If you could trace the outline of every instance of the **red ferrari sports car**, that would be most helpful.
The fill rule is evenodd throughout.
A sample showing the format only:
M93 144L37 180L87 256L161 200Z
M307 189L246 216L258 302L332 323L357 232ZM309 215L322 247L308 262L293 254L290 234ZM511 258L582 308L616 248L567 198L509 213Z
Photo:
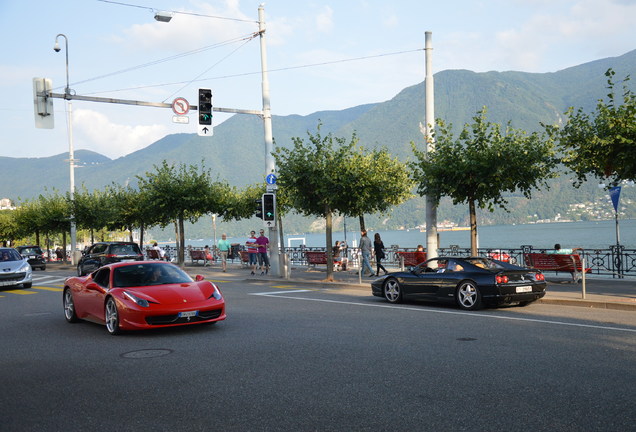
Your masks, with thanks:
M116 334L123 330L133 330L216 322L226 319L225 304L222 294L217 286L199 276L194 280L173 263L156 261L136 261L110 264L103 267L86 276L66 278L63 293L63 304L65 317L68 322L73 323L83 319L103 324L111 334Z

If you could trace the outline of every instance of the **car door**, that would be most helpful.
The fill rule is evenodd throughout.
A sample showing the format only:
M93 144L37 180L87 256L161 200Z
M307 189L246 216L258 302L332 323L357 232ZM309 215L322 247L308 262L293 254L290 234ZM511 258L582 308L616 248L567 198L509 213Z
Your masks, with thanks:
M413 268L411 272L412 276L405 279L404 288L404 293L410 297L424 299L434 297L440 288L444 280L443 269L445 269L447 260L439 258L433 258Z
M85 307L88 314L100 320L104 321L104 299L110 285L110 268L101 268L93 274L91 278L87 283L85 287Z
M94 244L89 250L86 255L82 258L81 263L82 268L84 273L89 273L94 271L101 267L101 257L105 251L108 245L106 244Z

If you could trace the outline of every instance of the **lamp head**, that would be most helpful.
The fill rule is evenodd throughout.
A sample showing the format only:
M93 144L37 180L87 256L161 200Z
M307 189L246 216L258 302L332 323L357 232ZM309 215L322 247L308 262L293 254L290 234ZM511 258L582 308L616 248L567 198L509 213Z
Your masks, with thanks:
M55 52L60 52L61 49L57 40L56 40L54 48L53 48Z
M172 20L172 15L171 13L158 11L158 12L155 13L154 18L156 21L163 22L170 22L171 18Z

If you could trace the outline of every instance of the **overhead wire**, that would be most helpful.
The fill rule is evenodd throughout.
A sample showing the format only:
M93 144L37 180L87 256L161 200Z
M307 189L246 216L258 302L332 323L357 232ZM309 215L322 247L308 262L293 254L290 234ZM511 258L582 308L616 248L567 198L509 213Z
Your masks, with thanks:
M322 66L334 64L351 62L396 55L406 54L426 50L423 48L419 48L417 49L409 50L366 56L344 59L315 63L271 69L266 70L268 73L285 71L305 68ZM114 92L134 90L159 87L188 84L201 81L216 80L262 74L262 71L252 71L254 72L249 72L212 77L208 77L200 79L200 75L195 79L187 81L180 81L131 87L90 93L89 94L111 93ZM206 72L210 70L210 67ZM244 43L241 47L245 45Z

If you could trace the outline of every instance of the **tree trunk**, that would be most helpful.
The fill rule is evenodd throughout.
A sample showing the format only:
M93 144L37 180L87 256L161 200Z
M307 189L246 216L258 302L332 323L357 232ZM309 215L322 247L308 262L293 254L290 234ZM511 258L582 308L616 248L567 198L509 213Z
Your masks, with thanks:
M66 233L65 230L62 234L63 252L63 263L67 263L66 244Z
M144 239L144 225L142 222L140 225L140 242L139 247L143 249Z
M469 203L470 225L471 241L471 256L477 256L478 252L477 251L477 228L476 211L475 204L474 200L470 200Z
M185 264L185 248L184 223L184 219L183 215L180 215L178 221L179 227L178 225L179 237L179 266L183 268Z
M333 281L333 254L332 227L332 213L331 209L327 206L325 211L326 217L326 257L327 265L326 263L327 270L327 274L326 281Z
M365 224L364 215L359 215L360 229L360 231L364 231L366 229Z

